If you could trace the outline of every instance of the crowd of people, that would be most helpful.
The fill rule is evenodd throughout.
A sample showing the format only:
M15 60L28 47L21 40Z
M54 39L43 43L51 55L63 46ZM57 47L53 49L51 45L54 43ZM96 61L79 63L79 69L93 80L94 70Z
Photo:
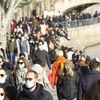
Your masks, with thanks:
M48 16L46 19L33 16L35 17L30 18L28 17L24 17L17 21L13 20L12 21L10 27L11 36L7 41L7 45L6 50L3 49L2 44L1 42L0 45L0 100L54 100L52 95L51 94L46 88L47 88L51 89L56 88L56 89L58 100L98 100L100 99L99 94L97 89L96 91L96 84L99 88L100 82L100 60L97 58L89 58L91 57L84 55L85 54L81 51L77 50L74 48L70 48L62 46L59 46L59 37L63 36L64 37L69 41L68 37L68 33L66 29L61 26L63 25L56 25L52 22ZM92 92L91 89L95 90L95 94L91 96ZM5 60L8 59L8 61ZM93 83L96 82L98 83Z
M95 11L92 15L92 13L85 12L81 12L77 10L73 10L73 11L66 14L62 16L60 13L58 17L58 14L57 16L53 16L52 20L55 22L58 22L65 21L69 22L77 20L82 20L91 18L95 18L100 16L100 12L99 11Z

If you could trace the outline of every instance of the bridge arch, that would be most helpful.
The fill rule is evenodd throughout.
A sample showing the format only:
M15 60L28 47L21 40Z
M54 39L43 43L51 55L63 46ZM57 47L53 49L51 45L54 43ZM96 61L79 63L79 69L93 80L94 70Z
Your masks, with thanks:
M63 13L63 14L68 13L74 9L77 10L77 9L81 11L93 5L100 4L100 0L65 0L64 4Z

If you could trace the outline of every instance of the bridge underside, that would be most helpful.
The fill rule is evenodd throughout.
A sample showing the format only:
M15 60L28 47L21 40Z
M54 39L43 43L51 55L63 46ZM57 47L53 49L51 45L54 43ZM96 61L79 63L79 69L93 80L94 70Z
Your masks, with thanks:
M87 3L89 4L84 4L72 7L68 9L64 12L64 15L70 13L74 10L76 10L80 12L91 6L98 4L100 3Z

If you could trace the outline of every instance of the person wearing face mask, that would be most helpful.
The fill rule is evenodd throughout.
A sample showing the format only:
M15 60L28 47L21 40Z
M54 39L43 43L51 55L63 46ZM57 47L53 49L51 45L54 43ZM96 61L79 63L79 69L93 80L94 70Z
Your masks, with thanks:
M0 55L0 69L4 69L7 74L7 78L8 84L15 86L14 85L14 80L11 68L13 67L9 64L10 63L5 61L3 56Z
M37 64L34 64L31 68L31 70L33 70L37 72L38 74L38 81L37 82L42 85L43 85L44 88L46 88L46 86L50 89L52 89L52 87L50 83L46 74L46 72L41 65Z
M0 87L4 88L8 98L10 99L8 100L16 100L15 97L16 99L17 92L16 88L14 86L10 85L7 79L8 77L6 71L4 69L0 69ZM0 98L0 100L1 100L1 99ZM4 100L5 100L5 99L4 98Z
M9 100L7 96L3 87L1 85L0 87L0 100Z
M7 86L8 84L7 80L5 79L7 79L7 75L4 69L0 69L0 85L4 85Z
M51 94L47 91L43 89L43 86L37 83L38 77L38 76L37 72L36 72L32 70L31 70L27 72L25 79L25 85L23 87L23 91L19 93L17 100L53 100L53 98Z
M77 100L86 100L84 98L86 93L95 81L96 81L100 80L100 60L96 59L98 58L94 58L90 61L89 66L89 70L90 70L87 74L80 78L78 87L77 96ZM96 100L97 100L97 99L96 98Z
M30 68L30 65L28 61L25 57L20 57L17 62L17 64L14 72L15 86L16 86L18 91L21 91L22 90L22 86L25 82L25 76L27 72Z

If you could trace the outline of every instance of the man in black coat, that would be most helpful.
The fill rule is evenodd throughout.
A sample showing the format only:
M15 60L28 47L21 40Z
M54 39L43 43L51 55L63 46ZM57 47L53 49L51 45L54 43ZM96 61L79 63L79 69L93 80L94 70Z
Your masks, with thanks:
M53 98L51 94L47 91L43 89L42 85L38 84L37 82L38 74L34 71L33 70L29 71L26 75L25 81L25 85L23 87L23 91L19 93L17 100L53 100Z
M90 72L85 75L82 77L81 77L79 82L77 96L77 100L83 100L84 98L84 96L87 91L93 83L94 82L100 79L100 62L98 62L95 58L93 59L92 59L89 65L90 71Z

